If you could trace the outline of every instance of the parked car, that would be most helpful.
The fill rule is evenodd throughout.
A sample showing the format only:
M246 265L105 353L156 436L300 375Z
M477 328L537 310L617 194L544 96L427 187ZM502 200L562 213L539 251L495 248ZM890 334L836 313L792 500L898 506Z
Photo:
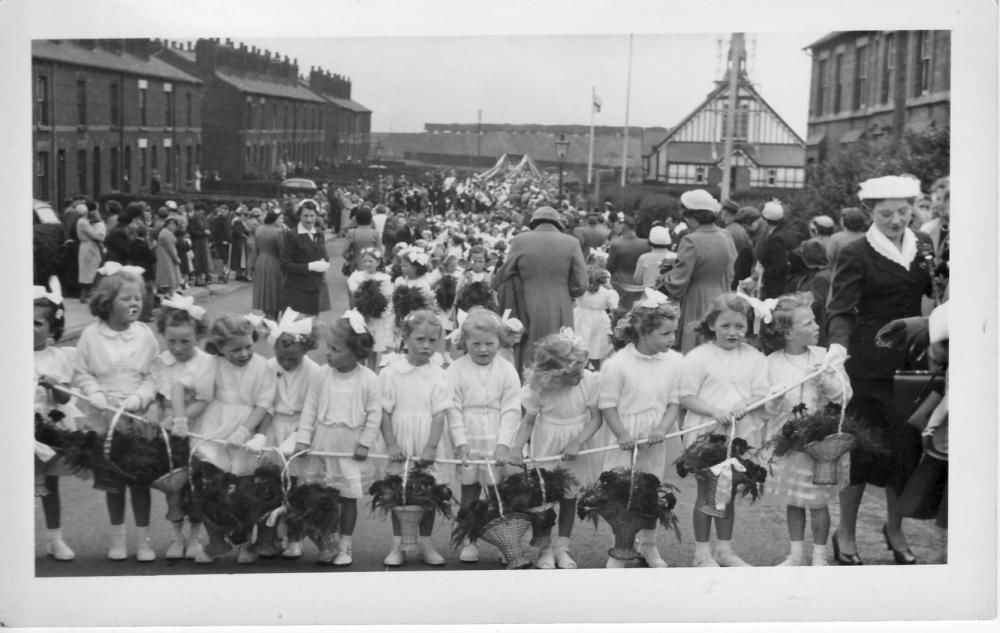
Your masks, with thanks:
M317 192L318 188L314 180L302 178L285 179L279 186L279 197L283 197L285 194L302 195L311 197Z

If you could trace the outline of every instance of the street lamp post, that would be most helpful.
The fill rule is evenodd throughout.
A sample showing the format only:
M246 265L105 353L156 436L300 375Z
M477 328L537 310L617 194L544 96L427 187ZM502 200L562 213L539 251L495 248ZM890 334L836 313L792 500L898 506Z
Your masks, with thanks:
M559 139L555 141L556 153L559 163L559 187L558 192L560 202L563 197L563 166L564 160L567 154L569 143L565 138L565 134L560 134Z

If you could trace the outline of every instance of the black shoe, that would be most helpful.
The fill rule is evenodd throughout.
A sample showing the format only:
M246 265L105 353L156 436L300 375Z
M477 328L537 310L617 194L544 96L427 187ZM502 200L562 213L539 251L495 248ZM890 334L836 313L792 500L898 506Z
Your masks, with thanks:
M886 545L888 550L892 551L895 564L900 565L916 565L916 559L912 552L908 547L906 550L896 550L892 545L889 539L887 525L883 523L882 531Z
M853 554L841 554L839 544L837 533L835 531L832 536L832 542L834 553L834 558L838 565L847 566L860 566L864 564L857 553Z

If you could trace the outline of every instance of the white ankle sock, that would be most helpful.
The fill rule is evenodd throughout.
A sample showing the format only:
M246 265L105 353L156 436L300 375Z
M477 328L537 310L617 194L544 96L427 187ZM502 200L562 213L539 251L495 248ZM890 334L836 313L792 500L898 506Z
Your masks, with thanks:
M202 525L201 523L191 523L189 529L188 542L195 542L199 539L201 531Z
M568 551L569 545L569 537L559 536L556 540L556 544L555 549L562 551Z
M136 527L136 537L139 542L142 542L149 538L150 534L148 525L147 527Z
M797 559L801 559L803 552L803 541L790 541L790 550L789 557L793 557Z
M732 553L731 541L718 539L716 543L716 547L715 550L717 555L719 554Z
M393 550L394 549L400 549L402 546L402 541L401 536L393 536L392 543Z
M711 557L711 542L695 542L695 556L699 558Z
M640 531L639 536L639 541L641 545L648 546L653 546L655 547L657 543L656 538L656 532L655 528L653 529L644 529Z
M60 527L55 529L47 530L47 537L49 543L54 542L62 539L61 531Z
M110 533L113 538L119 538L124 539L126 536L126 526L124 523L120 525L110 525Z
M821 559L825 560L826 556L826 543L822 544L814 544L813 548L812 559Z
M339 549L342 551L348 548L351 548L352 544L352 535L342 535L338 541L339 545Z
M171 525L174 537L174 540L183 541L183 521L172 522Z

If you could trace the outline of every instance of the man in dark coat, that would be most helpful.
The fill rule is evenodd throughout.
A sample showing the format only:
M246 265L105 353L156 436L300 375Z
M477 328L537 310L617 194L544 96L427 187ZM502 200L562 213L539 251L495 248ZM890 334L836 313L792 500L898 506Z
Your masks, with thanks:
M744 226L735 221L739 208L736 204L727 199L723 204L720 213L720 224L732 237L737 253L737 257L734 267L734 275L731 286L735 291L739 282L751 276L753 271L753 245Z
M599 213L593 212L587 215L587 221L586 225L576 227L573 232L581 244L584 260L588 261L591 250L595 248L600 248L606 244L610 235L610 230L601 224L601 217Z
M776 199L764 204L761 215L766 223L765 231L760 242L756 254L758 263L760 267L760 295L761 299L776 298L784 294L787 282L789 265L788 260L789 253L795 246L794 241L784 224L784 213L782 205Z

